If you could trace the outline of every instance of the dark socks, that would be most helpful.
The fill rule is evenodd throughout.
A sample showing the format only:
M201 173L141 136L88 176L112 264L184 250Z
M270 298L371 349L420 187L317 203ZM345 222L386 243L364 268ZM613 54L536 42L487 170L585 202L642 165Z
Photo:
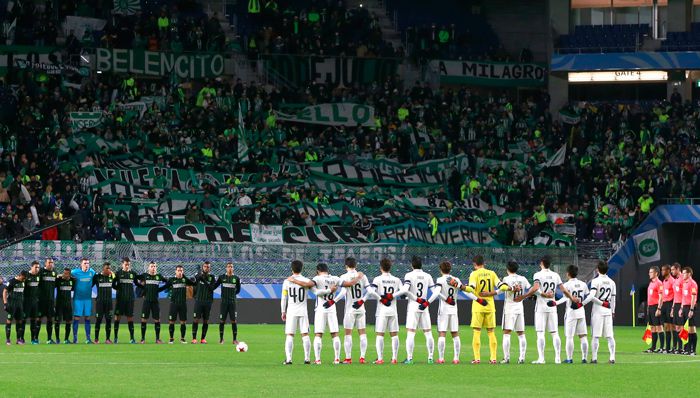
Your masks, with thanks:
M181 339L184 339L186 334L186 324L181 324L180 327Z
M110 340L111 334L111 319L112 318L108 317L105 319L106 339L109 340Z
M47 319L46 324L46 328L47 336L48 340L53 340L53 323L51 319Z
M174 339L175 325L173 324L169 324L169 334L170 340L172 340Z
M142 321L141 324L141 340L145 340L146 328L147 330L147 325L146 321Z
M658 338L658 334L655 332L653 332L652 335L652 345L651 349L654 350L656 350L657 342Z
M160 322L156 322L155 325L156 340L160 340L160 336L161 326Z
M99 337L100 333L101 325L103 317L101 316L96 318L95 329L95 338L94 336L95 341L99 341Z
M671 346L672 331L667 331L665 332L666 342L666 349L670 351L672 349Z
M206 336L208 328L208 323L204 323L202 329L202 334L201 339L206 339Z
M237 337L238 331L237 323L235 322L233 323L232 324L232 328L233 340L236 341L237 341Z
M220 322L219 327L220 342L221 341L223 341L224 337L223 338L224 334L225 324L224 322Z
M134 340L134 325L133 321L129 321L131 322L128 322L128 327L130 335L130 339L133 340Z
M192 336L193 340L196 340L197 338L197 333L199 324L195 322L192 326Z
M118 339L118 333L120 324L119 320L115 320L114 325L114 336L115 340Z
M65 330L64 334L65 336L64 340L68 340L70 335L71 328L71 324L70 322L66 322L65 325Z
M60 320L57 319L55 323L54 324L55 338L60 341L60 328L61 324Z
M11 333L11 323L6 323L6 338L9 342L10 339Z

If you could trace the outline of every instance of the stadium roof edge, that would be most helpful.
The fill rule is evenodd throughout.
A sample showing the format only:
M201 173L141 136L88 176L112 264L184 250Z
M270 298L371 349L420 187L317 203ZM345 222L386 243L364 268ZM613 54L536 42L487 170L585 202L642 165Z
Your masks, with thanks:
M688 52L646 52L622 53L552 54L550 66L550 72L602 71L631 70L677 70L700 69L700 52L690 51Z

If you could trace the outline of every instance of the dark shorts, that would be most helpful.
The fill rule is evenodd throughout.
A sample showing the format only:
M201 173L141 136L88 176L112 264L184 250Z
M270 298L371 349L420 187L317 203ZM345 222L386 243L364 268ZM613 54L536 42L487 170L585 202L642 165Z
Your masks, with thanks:
M683 313L683 317L684 325L687 319L689 327L694 327L696 326L695 321L695 314L694 312L692 317L687 316L689 315L690 308L689 304L682 307Z
M647 316L647 323L651 326L660 326L661 324L661 316L657 317L655 313L658 307L657 305L653 305L648 307Z
M55 320L58 322L62 321L67 322L73 320L73 309L70 302L65 304L57 304L55 308Z
M32 301L25 301L24 306L24 314L25 318L38 318L39 316L39 302L38 300L34 300Z
M226 302L222 301L220 311L220 321L224 322L227 318L232 321L236 321L237 317L236 306L236 302Z
M104 301L96 300L95 305L96 303L96 317L104 317L111 318L112 314L112 301Z
M55 300L51 299L52 300L44 300L40 301L39 306L39 316L42 317L53 318L55 313Z
M210 317L210 315L212 304L211 302L202 302L196 301L194 306L193 319L202 319L208 321Z
M674 325L679 326L683 326L685 321L681 318L683 317L679 315L679 311L683 308L682 307L681 303L674 303L673 308L673 315Z
M185 302L180 304L171 302L169 310L169 321L173 321L173 322L178 320L183 321L187 321L187 306Z
M665 301L667 302L663 302L661 309L661 318L663 323L665 324L669 324L673 323L673 318L671 313L673 309L673 302L671 301Z
M25 317L24 312L23 304L18 304L14 305L8 305L7 310L7 320L11 321L12 320L24 320Z
M116 306L115 308L115 312L114 312L116 316L120 316L133 317L134 307L134 301L121 301L117 300Z
M143 301L142 307L141 318L146 319L150 318L152 316L154 320L159 321L160 319L160 309L158 301Z

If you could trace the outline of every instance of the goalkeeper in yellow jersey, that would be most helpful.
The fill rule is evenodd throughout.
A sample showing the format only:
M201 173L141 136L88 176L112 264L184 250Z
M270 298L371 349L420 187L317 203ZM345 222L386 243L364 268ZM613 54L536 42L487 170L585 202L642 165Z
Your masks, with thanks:
M472 311L471 326L473 329L473 336L472 345L474 357L472 364L480 364L481 332L482 328L486 328L489 340L490 364L496 364L497 347L498 342L494 331L496 324L494 297L498 294L499 290L509 290L509 286L501 282L496 273L485 268L483 256L478 254L473 260L474 271L470 274L468 285L465 285L455 278L448 281L452 286L457 287L468 293L473 293L477 298L476 303L472 303Z

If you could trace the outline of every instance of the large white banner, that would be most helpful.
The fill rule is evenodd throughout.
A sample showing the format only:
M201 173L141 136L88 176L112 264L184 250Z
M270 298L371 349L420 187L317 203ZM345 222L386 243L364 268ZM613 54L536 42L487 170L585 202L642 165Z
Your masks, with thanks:
M314 124L355 127L359 125L370 127L375 126L374 107L366 105L349 103L326 103L306 107L294 114L288 114L277 112L277 120Z
M268 225L250 224L250 228L251 238L252 242L257 243L283 243L283 234L281 225Z
M651 230L634 236L634 241L637 248L637 252L640 265L658 261L660 261L660 249L658 241L657 229Z
M106 26L107 21L103 19L92 18L75 16L67 16L64 25L64 30L66 35L70 34L71 29L78 40L81 40L86 30L95 31L101 31Z

